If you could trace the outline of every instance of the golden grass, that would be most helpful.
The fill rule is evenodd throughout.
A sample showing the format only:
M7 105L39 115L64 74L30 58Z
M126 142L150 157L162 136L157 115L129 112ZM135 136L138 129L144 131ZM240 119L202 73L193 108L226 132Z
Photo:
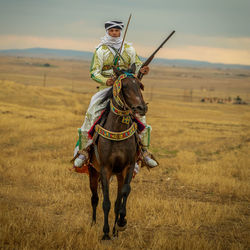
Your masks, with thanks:
M36 78L43 69L39 67L23 65L25 61L48 62L44 59L1 58L0 63L5 66L0 76L5 79L0 82L0 188L1 212L0 247L4 249L226 249L247 249L250 243L249 238L250 164L249 155L250 133L250 109L248 105L239 106L230 104L208 104L197 102L203 93L199 87L206 84L199 79L210 79L211 83L221 84L218 93L223 96L229 94L234 95L241 94L247 97L245 81L249 83L249 76L243 79L234 77L242 71L226 71L167 68L162 68L162 75L167 78L165 86L158 69L152 70L151 78L145 79L145 99L150 102L147 118L153 128L151 149L160 162L160 167L150 171L142 169L132 182L132 191L129 197L127 209L128 228L115 239L107 243L101 242L103 221L102 196L100 191L100 201L97 211L97 224L91 228L91 216L90 193L87 176L67 171L77 137L76 129L80 127L91 96L95 91L95 85L89 80L82 80L87 78L87 63L55 60L49 62L57 67L51 68L51 85L44 88L42 84L25 82ZM187 102L182 99L184 84L179 85L178 80L192 83L193 91L197 97L193 102ZM116 195L116 181L112 180L111 185L112 208L110 212L110 225L112 228L114 219L113 206ZM76 76L73 80L77 86L72 92L72 79L68 76L67 67L74 65L73 70ZM229 90L226 81L232 85ZM81 80L82 71L86 74ZM155 77L160 77L159 83ZM240 90L235 91L238 85Z

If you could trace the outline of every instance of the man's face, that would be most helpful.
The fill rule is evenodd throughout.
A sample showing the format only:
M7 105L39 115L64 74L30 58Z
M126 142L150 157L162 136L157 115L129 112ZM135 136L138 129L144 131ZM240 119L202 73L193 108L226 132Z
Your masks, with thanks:
M108 30L108 34L112 37L120 37L120 29L114 28L112 28Z

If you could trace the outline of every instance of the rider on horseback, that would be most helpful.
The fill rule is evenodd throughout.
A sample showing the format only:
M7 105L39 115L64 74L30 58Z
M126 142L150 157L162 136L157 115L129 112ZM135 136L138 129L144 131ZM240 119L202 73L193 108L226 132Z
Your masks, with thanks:
M101 100L114 83L115 79L113 77L113 70L112 66L116 65L121 69L128 69L134 62L136 66L136 74L139 71L144 74L148 74L149 70L148 66L140 68L142 64L133 47L125 41L122 48L119 52L122 43L121 32L124 26L122 22L116 21L110 21L105 23L106 35L101 38L101 42L97 47L93 57L90 70L91 78L100 84L99 91L92 98L90 104L86 113L85 120L81 128L82 141L81 141L83 150L93 143L88 137L88 132L98 117L99 117L106 106L106 103L102 103ZM158 164L155 160L151 158L151 154L147 152L150 133L150 126L147 126L145 116L138 118L148 129L144 129L140 135L143 146L143 160L148 167L152 168L158 165ZM78 140L75 150L74 155L78 155L74 162L74 167L80 167L87 161L87 154L79 154L79 142Z

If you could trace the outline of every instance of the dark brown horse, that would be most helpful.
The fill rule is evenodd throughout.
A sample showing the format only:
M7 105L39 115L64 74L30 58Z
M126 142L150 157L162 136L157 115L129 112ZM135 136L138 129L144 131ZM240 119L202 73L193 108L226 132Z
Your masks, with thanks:
M131 190L130 183L132 179L135 164L137 160L138 144L137 138L136 125L130 117L136 114L136 113L142 116L147 112L147 106L144 101L142 96L141 89L143 86L139 80L133 75L135 72L135 65L132 65L131 69L126 72L114 69L114 71L118 80L123 76L120 82L120 86L115 84L114 85L107 94L104 100L110 98L111 106L109 102L107 107L108 109L106 121L99 132L100 135L97 142L98 153L93 153L91 161L94 167L89 167L89 174L90 186L92 193L91 201L93 210L92 222L95 223L96 219L96 208L99 200L97 190L99 177L101 181L104 200L103 201L104 221L103 234L102 240L110 240L109 231L110 231L108 218L111 205L109 195L109 188L110 178L113 174L117 177L118 187L117 198L115 204L115 221L113 229L113 236L118 236L118 230L124 230L127 223L126 218L126 205L128 196Z

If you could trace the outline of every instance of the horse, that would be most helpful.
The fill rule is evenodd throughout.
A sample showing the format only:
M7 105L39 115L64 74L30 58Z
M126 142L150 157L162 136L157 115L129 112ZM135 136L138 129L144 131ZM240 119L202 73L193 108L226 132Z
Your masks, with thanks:
M109 234L110 230L108 218L111 204L109 196L109 185L111 176L116 175L118 186L117 196L114 209L115 215L115 220L113 228L113 236L118 238L118 230L121 231L125 230L127 222L126 218L126 207L127 199L131 190L130 182L132 180L135 164L138 158L139 145L138 140L137 126L133 118L137 115L144 116L148 109L142 95L141 89L143 89L143 85L135 76L135 63L126 71L120 70L114 67L113 69L116 76L116 80L113 86L102 100L102 102L109 100L106 111L106 120L102 126L96 125L95 130L99 135L95 147L94 153L91 154L89 172L89 181L92 194L91 200L92 208L92 224L96 224L96 210L99 199L97 190L99 180L101 181L103 196L103 201L102 205L104 214L104 219L103 234L102 240L111 240Z

